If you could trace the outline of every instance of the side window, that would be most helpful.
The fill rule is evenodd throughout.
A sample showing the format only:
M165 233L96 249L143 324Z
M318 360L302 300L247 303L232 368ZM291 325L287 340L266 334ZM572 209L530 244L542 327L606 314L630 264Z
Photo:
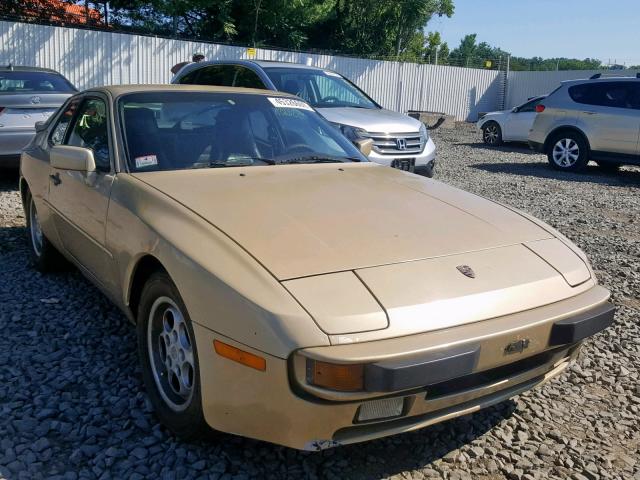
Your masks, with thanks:
M523 105L518 109L518 113L531 112L535 112L535 107L542 101L542 97L531 101Z
M632 108L632 84L628 82L597 82L597 83L577 85L569 88L569 93L572 99L578 103L617 108Z
M640 110L640 82L633 82L631 85L631 96L630 100L631 108L638 110Z
M197 78L201 70L202 69L196 69L181 78L179 82L181 84L197 84Z
M238 87L264 89L266 88L264 84L257 74L253 71L245 67L237 66L235 78L233 86Z
M67 106L62 115L58 118L57 122L50 135L49 140L51 145L58 145L63 142L70 123L77 108L79 103L79 99L73 99Z
M72 129L65 144L67 145L88 148L93 150L96 166L99 170L106 171L110 171L110 160L108 136L107 111L105 102L100 99L87 99L83 103L73 125Z
M194 77L194 81L183 81L180 83L190 83L202 85L223 86L232 86L235 73L235 69L234 66L220 65L215 65L213 66L203 67L185 76L185 79L190 76L197 73L197 77Z

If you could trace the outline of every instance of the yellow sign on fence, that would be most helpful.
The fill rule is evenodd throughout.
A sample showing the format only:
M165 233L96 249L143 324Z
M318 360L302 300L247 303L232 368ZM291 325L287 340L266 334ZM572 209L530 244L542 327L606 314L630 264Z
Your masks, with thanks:
M247 48L246 52L248 58L255 58L257 53L257 50L254 48Z
M493 64L491 60L486 60L484 63L485 68L491 68Z

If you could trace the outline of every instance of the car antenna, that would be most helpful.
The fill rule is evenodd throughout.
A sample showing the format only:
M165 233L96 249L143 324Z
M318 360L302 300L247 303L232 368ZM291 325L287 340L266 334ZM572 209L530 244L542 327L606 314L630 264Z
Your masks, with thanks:
M596 79L600 78L602 74L601 73L598 73L594 74L594 75L589 78L591 79Z

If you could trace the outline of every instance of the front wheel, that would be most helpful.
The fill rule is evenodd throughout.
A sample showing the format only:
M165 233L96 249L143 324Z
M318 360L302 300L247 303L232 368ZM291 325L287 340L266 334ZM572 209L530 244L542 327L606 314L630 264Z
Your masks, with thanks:
M179 436L186 439L199 438L209 431L202 412L200 374L194 333L187 310L175 285L165 272L157 272L150 277L142 291L137 321L138 349L146 389L158 417L162 423Z
M572 132L566 132L555 136L549 144L547 151L548 160L551 166L557 170L571 171L576 172L584 169L588 162L588 150L586 142L579 134Z
M490 146L500 146L503 142L502 138L502 134L500 125L497 122L491 121L483 125L482 129L483 135L483 139L484 143Z

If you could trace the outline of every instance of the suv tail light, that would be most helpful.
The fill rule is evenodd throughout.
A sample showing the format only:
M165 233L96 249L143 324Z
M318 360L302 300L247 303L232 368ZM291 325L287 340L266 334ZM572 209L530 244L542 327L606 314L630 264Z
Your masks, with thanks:
M538 113L540 113L544 111L546 107L544 105L540 104L535 107L535 111Z

